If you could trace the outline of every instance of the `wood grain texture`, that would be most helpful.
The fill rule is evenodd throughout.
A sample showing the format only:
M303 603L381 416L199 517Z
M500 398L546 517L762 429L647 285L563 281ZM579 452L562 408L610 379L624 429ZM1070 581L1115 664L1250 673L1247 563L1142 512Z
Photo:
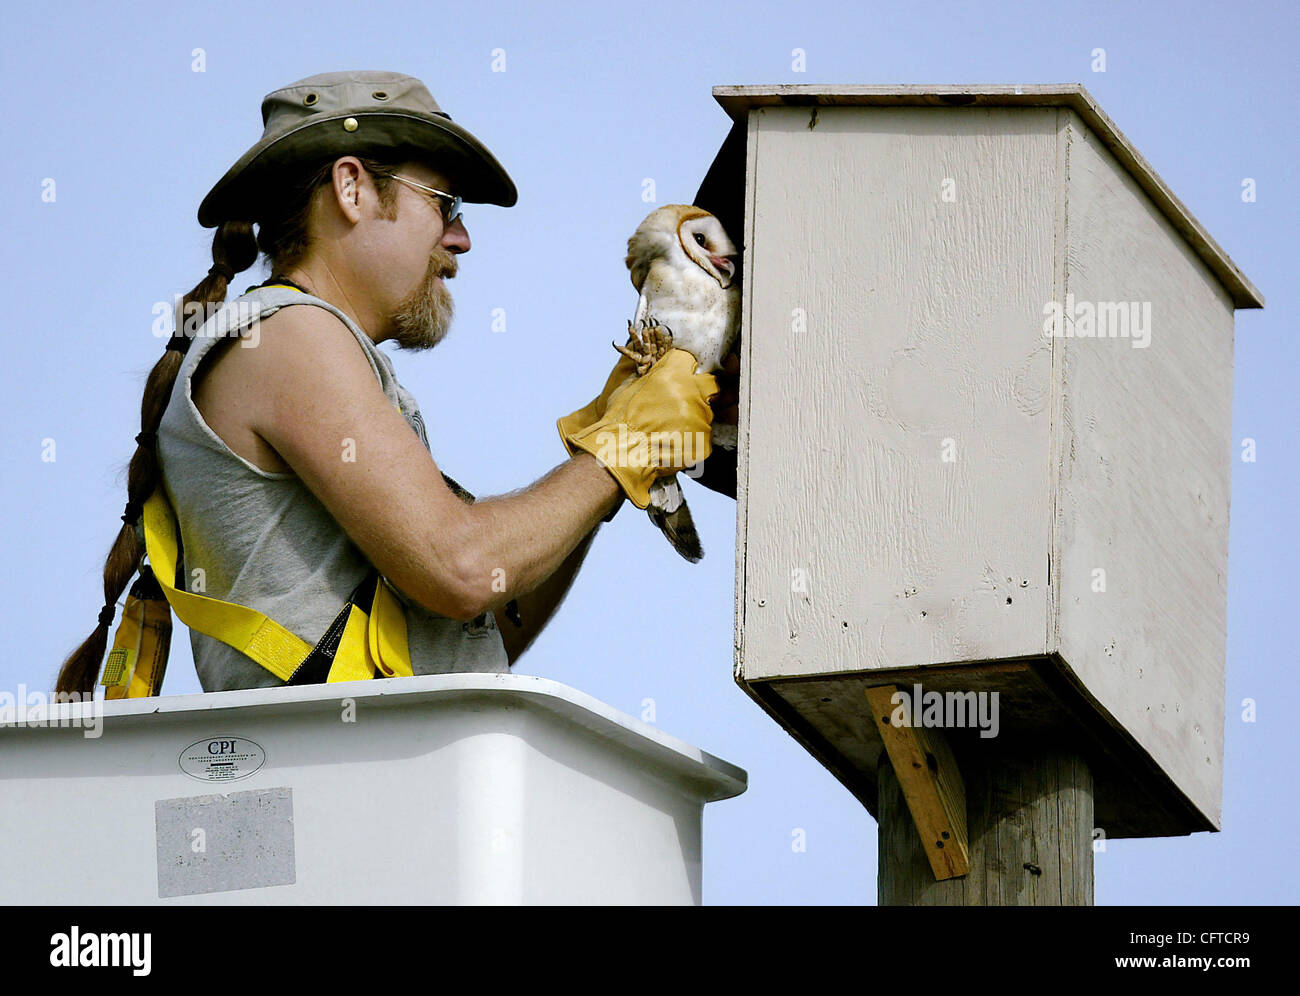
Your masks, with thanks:
M1152 328L1148 347L1135 349L1131 338L1056 338L1059 379L1059 459L1053 549L1059 607L1058 650L1095 697L1130 731L1217 828L1221 818L1231 433L1233 304L1225 289L1082 122L1068 111L1067 291L1078 301L1149 302ZM1094 591L1097 570L1105 570L1105 592Z
M884 760L879 771L878 900L879 905L1056 906L1093 904L1092 784L1088 766L1077 754L1058 748L1044 750L1030 746L1025 753L981 751L958 758L966 787L970 866L967 876L938 881L934 879L893 768Z
M872 716L888 756L888 763L903 794L921 845L935 880L964 876L969 870L965 790L957 763L943 731L894 721L897 686L885 685L866 688L865 696L872 710Z
M930 84L774 84L743 86L714 86L712 95L734 120L742 122L753 108L764 107L892 107L919 106L947 108L1027 107L1055 107L1072 109L1133 177L1157 207L1230 292L1237 308L1263 308L1264 297L1192 214L1081 83L1067 84L938 85Z
M808 111L771 107L751 116L749 167L752 200L746 232L742 440L739 499L743 563L743 679L1035 654L1046 651L1051 343L1041 335L1041 305L1053 297L1056 110L994 108L953 114L944 110L827 108L813 121ZM941 199L945 178L955 182L955 203Z

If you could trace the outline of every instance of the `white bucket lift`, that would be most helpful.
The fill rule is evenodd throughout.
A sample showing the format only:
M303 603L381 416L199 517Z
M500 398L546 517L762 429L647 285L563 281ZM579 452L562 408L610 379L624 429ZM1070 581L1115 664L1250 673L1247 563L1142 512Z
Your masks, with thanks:
M700 904L702 808L706 802L734 797L746 789L746 772L556 681L521 674L449 674L382 681L238 691L93 703L103 723L90 723L90 704L58 705L43 724L20 704L0 715L1 840L12 859L0 883L2 904Z

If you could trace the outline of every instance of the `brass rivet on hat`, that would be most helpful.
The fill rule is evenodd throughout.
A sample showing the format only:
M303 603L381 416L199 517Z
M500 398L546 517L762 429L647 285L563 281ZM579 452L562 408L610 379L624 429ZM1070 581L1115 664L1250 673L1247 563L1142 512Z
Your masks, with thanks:
M303 101L305 105L310 106L316 103L318 99L318 94L314 92L310 92L304 96Z
M378 90L373 92L372 96L374 99L382 101L388 99L388 94L384 91Z
M343 123L343 127L345 131L352 132L356 131L359 126L358 121L352 117L347 117Z

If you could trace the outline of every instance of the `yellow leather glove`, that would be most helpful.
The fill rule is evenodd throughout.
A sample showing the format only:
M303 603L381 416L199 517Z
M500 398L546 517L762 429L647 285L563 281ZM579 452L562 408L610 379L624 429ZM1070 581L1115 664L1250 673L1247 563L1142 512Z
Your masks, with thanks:
M575 455L576 451L569 441L569 436L592 425L604 415L610 395L630 378L636 376L636 364L626 356L621 356L610 375L600 395L586 406L557 420L557 426L570 456Z
M697 359L687 351L674 348L657 360L645 375L623 382L609 393L603 414L590 424L567 432L562 418L558 423L563 441L571 454L579 450L589 452L611 473L632 503L643 509L649 505L649 489L657 477L671 475L707 458L711 450L712 410L708 402L720 391L713 374L696 374Z

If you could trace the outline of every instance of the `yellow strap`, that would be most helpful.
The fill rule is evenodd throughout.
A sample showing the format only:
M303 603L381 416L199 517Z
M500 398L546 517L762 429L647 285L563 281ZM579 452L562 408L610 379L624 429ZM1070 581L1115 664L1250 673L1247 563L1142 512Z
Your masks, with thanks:
M120 623L116 632L113 645L107 656L100 684L106 686L106 699L116 699L126 696L131 677L142 648L144 607L142 602L128 595Z
M268 616L250 607L175 588L171 580L175 578L178 549L178 525L161 484L142 508L147 553L155 575L172 609L189 628L236 648L285 682L313 647ZM351 681L373 678L377 666L384 677L412 676L405 613L393 593L380 576L369 614L353 605L326 681Z
M249 607L174 588L178 546L177 523L163 489L160 484L143 507L143 521L147 553L155 576L177 616L190 628L220 641L242 652L285 682L313 646L262 613Z
M401 677L412 676L405 616L403 609L393 593L381 577L378 582L371 610L370 624L368 628L368 648L371 659L383 677Z
M151 599L141 599L128 594L113 649L109 654L102 683L107 686L105 696L107 700L157 696L160 692L166 666L166 650L172 631L170 612L167 604Z
M327 678L328 683L372 679L375 675L374 664L367 651L367 631L372 621L364 611L354 605L350 614L335 654L334 662Z

